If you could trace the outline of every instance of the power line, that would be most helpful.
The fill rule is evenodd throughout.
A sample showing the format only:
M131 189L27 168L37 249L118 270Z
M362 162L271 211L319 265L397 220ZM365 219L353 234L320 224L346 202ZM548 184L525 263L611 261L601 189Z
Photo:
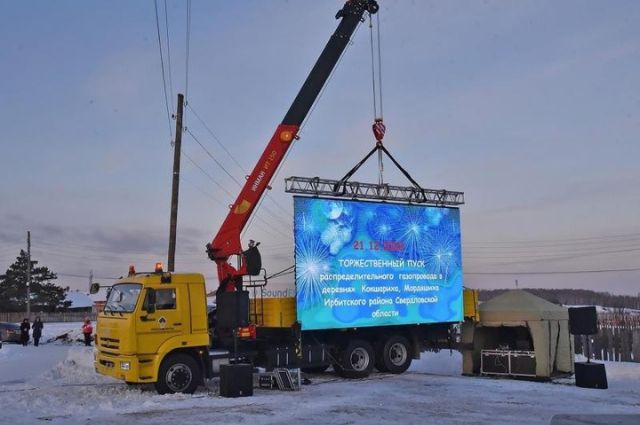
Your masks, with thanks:
M171 106L171 111L174 113L175 109L173 101L174 95L172 81L172 70L171 61L170 46L169 25L167 7L167 1L165 0L164 1L165 28L166 37L167 57L168 67L167 65L168 71L170 92Z
M640 247L634 247L632 248L613 250L602 250L578 251L562 252L538 254L528 253L518 253L522 255L490 255L486 256L480 255L466 255L465 258L482 259L515 259L538 258L544 259L563 258L569 257L574 258L583 256L587 256L622 253L633 252L640 251Z
M233 196L230 192L208 173L199 165L185 152L183 152L183 155L196 167L204 174L219 188L224 192L230 197L233 198Z
M243 187L242 183L235 178L213 155L200 141L189 129L186 129L187 132L193 139L220 168L240 187ZM288 226L288 223L274 212L265 206L264 205L264 210L277 220L280 221L283 225Z
M188 102L187 106L193 112L196 117L216 142L222 148L241 171L246 175L250 174L237 160L234 155L230 152L206 123L201 117L193 108ZM271 197L269 192L266 192L265 195L273 204L286 214L289 214L289 211L283 207L281 204ZM235 178L234 180L241 186L242 186Z
M231 197L233 198L233 195L227 190L199 165L187 154L183 151L183 155L195 166L202 172L217 186ZM267 225L269 229L274 231L287 238L290 236L281 231L266 221L261 217L257 217L261 221L266 225ZM252 217L252 218L257 216L255 214ZM262 229L266 231L268 229ZM269 231L266 232L269 233Z
M187 6L186 4L187 9L186 16L186 43L185 66L185 98L188 99L189 73L189 66L190 46L191 24L191 0L187 0Z
M54 273L58 276L67 277L88 278L89 275L83 275L67 273ZM95 279L116 280L121 278L119 277L104 277L94 276Z
M605 235L589 237L559 239L526 240L495 241L471 242L469 244L477 243L488 244L520 244L543 243L547 243L554 244L566 242L579 242L600 240L604 241L614 239L635 239L640 238L640 233L625 233L627 234Z
M242 186L242 184L223 166L211 153L189 129L187 127L186 131L193 139L207 154L233 181L240 186Z
M244 174L249 174L240 163L236 159L234 156L226 147L206 123L194 109L189 101L187 106L193 113L207 131L218 144L227 154L238 167L242 170Z
M204 147L191 131L187 129L187 133L198 143L215 163L219 165L225 172L230 177L242 188L240 182L233 178L233 177L215 158L208 149ZM190 157L186 154L184 154L187 158L192 163L210 179L214 184L220 188L232 198L233 198L233 195L219 183L208 173L201 167ZM272 211L266 207L263 209L268 213L274 218L279 221L281 226L287 226L289 224L285 222L283 218L278 216ZM291 232L291 228L285 227L287 230L287 232Z
M155 14L156 25L159 50L161 65L161 71L163 83L163 90L165 101L165 105L167 114L169 133L171 140L172 133L171 118L171 114L169 108L169 104L167 92L167 86L165 72L163 52L161 39L157 0L154 0Z
M545 275L568 274L579 274L600 273L623 272L631 272L640 271L640 268L627 268L623 269L607 269L585 270L559 271L548 271L526 272L464 272L465 275Z

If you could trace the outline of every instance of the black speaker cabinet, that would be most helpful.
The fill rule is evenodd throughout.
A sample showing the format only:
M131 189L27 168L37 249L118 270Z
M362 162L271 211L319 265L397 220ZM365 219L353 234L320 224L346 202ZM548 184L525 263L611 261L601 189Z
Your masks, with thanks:
M536 377L536 359L534 353L532 352L521 353L513 352L510 359L511 363L511 375L529 376Z
M217 318L217 325L221 328L234 328L246 326L249 324L249 295L248 291L237 291L233 292L224 292L220 293L216 296Z
M220 396L225 397L244 397L253 395L253 366L249 364L232 364L226 365L220 365Z
M481 357L481 373L503 375L507 375L510 373L509 366L509 355L507 351L493 350L482 350Z
M582 362L577 362L574 364L575 370L575 381L577 387L600 389L608 389L608 384L606 374L605 365L600 363Z
M595 306L589 307L579 307L569 308L569 321L570 333L574 335L594 335L598 333L597 324L597 315Z

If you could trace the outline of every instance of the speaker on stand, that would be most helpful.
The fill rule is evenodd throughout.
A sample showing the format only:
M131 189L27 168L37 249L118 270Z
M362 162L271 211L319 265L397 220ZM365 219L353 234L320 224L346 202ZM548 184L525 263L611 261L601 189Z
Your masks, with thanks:
M575 362L575 378L576 386L584 388L607 389L608 385L606 374L605 365L601 363L593 363L590 361L591 355L591 340L590 336L598 333L596 308L593 306L589 307L581 307L569 308L569 326L571 335L587 335L587 342L586 346L587 350L587 362Z

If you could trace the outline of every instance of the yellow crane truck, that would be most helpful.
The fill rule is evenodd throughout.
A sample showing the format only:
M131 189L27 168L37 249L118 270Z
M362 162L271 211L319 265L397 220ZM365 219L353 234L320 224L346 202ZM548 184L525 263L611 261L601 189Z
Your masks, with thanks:
M382 184L372 190L386 202L379 203L338 199L349 189L362 190L366 185L335 184L327 199L295 196L294 213L296 297L262 298L267 278L251 278L263 274L258 244L250 241L247 250L242 249L240 235L299 131L301 125L365 14L373 15L379 10L375 0L348 0L336 16L340 22L246 182L214 239L206 247L210 259L216 262L219 280L215 308L208 307L205 280L202 274L165 272L159 263L153 272L137 273L133 268L110 287L105 306L97 320L95 366L98 373L132 383L153 383L159 393L192 392L207 378L215 376L222 364L243 362L268 369L294 367L309 371L322 371L332 366L339 375L349 378L366 377L373 370L402 374L424 349L450 347L453 325L475 314L475 294L463 295L460 244L459 210L444 201L456 192L423 190L415 183L409 190ZM373 125L378 148L389 155L382 145L384 126L380 119ZM390 203L392 193L407 193L408 206ZM315 188L323 182L316 178L309 183ZM100 284L92 284L92 293L100 289ZM419 203L437 205L429 208Z
M139 273L132 271L112 286L103 312L99 315L95 340L96 350L95 368L98 373L131 383L153 383L159 393L192 392L206 379L217 375L220 364L226 364L233 356L233 348L215 336L210 312L208 307L205 280L202 274L168 273L158 268L155 272ZM444 348L450 344L451 323L424 325L373 327L316 331L307 335L296 326L295 298L266 298L261 303L259 299L253 300L250 316L259 317L259 325L247 323L237 329L243 357L249 356L256 365L272 368L293 366L316 372L323 371L333 364L337 372L346 377L363 377L369 374L374 366L383 372L402 373L408 368L413 358L419 358L420 352L429 348ZM466 319L476 316L477 294L476 290L464 290L464 310ZM94 284L94 291L98 289L99 284Z

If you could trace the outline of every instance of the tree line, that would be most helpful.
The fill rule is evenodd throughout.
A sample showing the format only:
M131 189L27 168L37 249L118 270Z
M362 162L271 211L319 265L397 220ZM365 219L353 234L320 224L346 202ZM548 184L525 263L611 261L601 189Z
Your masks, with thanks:
M70 287L61 287L54 283L57 278L56 274L47 267L43 266L37 266L38 261L31 259L31 282L29 288L30 308L31 312L48 312L63 311L70 306L71 302L65 300ZM28 254L22 249L15 261L0 278L0 312L23 312L27 310L27 280Z
M553 303L565 305L596 305L614 308L640 309L640 292L637 296L623 295L616 295L606 292L599 292L591 290L581 289L555 289L533 288L525 288L524 290ZM512 289L494 289L492 290L480 290L479 301L486 301Z

